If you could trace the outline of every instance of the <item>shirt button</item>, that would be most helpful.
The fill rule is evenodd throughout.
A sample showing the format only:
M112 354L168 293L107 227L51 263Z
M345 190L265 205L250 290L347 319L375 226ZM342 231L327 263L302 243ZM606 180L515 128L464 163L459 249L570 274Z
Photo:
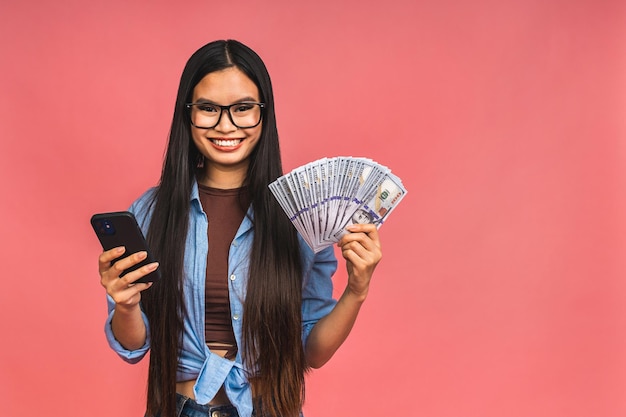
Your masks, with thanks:
M234 320L238 320L239 319L239 315L238 314L234 314L233 317Z
M234 274L230 276L230 280L233 281L235 281L236 277Z

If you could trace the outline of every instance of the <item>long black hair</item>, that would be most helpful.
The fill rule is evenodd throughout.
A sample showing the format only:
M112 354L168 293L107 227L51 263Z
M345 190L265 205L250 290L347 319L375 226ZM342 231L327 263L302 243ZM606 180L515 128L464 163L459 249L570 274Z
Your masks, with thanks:
M307 369L301 337L302 267L297 234L268 189L268 184L283 174L282 169L271 81L262 59L250 48L235 40L220 40L204 45L189 58L181 77L161 179L153 200L153 213L147 236L148 243L160 261L162 280L144 293L142 303L150 324L151 350L148 382L147 413L150 417L160 412L162 417L173 417L175 410L176 374L185 309L183 294L184 269L183 264L185 243L189 220L190 196L203 157L192 141L190 119L185 104L191 101L194 87L209 73L232 67L238 68L257 85L261 101L265 103L261 137L252 153L245 181L250 197L253 214L254 239L250 255L250 269L243 318L242 355L254 393L257 415L290 417L298 415L304 399L304 375Z

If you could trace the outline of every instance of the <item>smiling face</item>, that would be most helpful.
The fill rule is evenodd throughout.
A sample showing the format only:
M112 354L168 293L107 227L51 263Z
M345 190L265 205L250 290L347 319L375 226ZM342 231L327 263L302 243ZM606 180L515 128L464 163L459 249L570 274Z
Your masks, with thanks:
M250 155L260 139L262 130L262 121L256 127L243 129L238 127L233 124L228 114L222 114L219 122L215 127L208 129L202 129L191 126L192 137L196 147L205 158L203 174L199 180L203 184L216 188L236 188L241 186L246 176ZM192 103L204 102L224 106L242 102L260 102L259 90L252 80L245 75L242 71L234 67L207 74L193 89Z

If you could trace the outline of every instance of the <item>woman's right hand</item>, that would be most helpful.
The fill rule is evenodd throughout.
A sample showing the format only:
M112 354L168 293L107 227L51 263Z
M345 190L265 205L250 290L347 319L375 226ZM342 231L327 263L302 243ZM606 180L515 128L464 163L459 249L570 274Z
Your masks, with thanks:
M125 270L137 264L145 259L148 254L144 251L138 252L117 261L112 266L110 262L123 255L125 251L125 247L117 247L102 253L99 257L99 271L101 278L101 284L106 289L107 293L116 302L116 310L119 306L124 309L131 310L139 304L141 297L141 291L150 287L153 283L134 283L137 280L158 268L158 262L154 262L146 265L121 277L120 274Z
M111 322L111 328L116 340L126 349L131 351L139 349L146 343L147 331L139 305L142 291L150 287L153 283L135 283L135 281L153 271L158 267L158 263L154 262L146 265L121 277L120 274L126 269L144 260L147 256L147 252L138 252L117 261L112 266L110 262L124 255L125 247L118 247L102 253L99 257L99 271L101 278L101 283L115 303L114 313Z

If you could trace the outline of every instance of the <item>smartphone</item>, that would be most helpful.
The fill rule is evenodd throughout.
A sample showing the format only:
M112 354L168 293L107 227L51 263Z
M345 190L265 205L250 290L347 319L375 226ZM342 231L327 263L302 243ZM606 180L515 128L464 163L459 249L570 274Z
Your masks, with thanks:
M147 257L141 262L123 271L120 277L145 265L156 261L148 248L143 234L133 214L127 211L120 212L98 213L91 216L91 224L104 250L109 250L116 247L123 246L127 249L121 257L114 259L111 264L132 254L141 251L147 251ZM160 272L158 268L156 270L142 277L134 282L139 283L155 282L160 279Z

